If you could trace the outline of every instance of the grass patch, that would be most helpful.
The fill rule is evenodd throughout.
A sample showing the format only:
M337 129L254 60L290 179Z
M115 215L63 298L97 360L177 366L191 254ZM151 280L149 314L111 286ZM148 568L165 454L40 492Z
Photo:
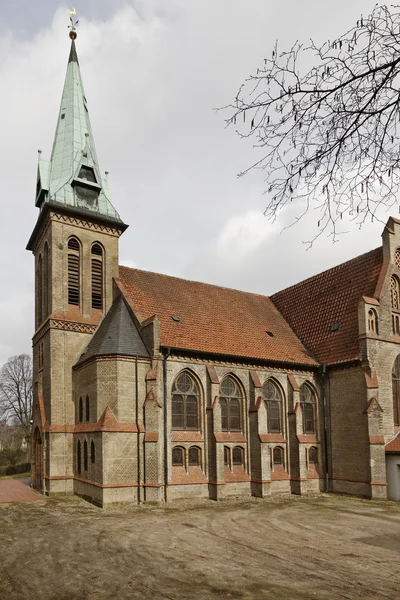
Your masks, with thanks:
M25 478L29 478L31 474L29 473L31 472L24 472L26 473L21 473L17 474L0 476L0 480L12 479Z

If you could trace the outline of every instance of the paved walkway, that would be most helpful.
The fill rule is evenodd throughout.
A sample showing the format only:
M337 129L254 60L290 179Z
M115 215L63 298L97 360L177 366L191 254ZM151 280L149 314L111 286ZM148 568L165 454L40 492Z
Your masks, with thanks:
M10 479L0 480L0 502L25 502L43 499L44 498L29 487L30 479Z

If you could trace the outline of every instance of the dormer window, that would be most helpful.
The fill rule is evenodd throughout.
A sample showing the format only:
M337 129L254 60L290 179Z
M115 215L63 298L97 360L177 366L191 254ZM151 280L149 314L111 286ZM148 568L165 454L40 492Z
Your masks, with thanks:
M86 166L82 166L78 175L79 179L85 180L89 182L96 183L98 183L97 182L93 168L88 167Z

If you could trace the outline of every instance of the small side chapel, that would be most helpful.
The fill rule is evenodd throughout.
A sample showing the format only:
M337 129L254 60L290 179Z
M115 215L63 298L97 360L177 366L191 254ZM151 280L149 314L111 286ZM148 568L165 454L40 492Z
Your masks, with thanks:
M34 389L32 444L32 478L34 486L46 494L76 494L100 506L116 503L166 502L179 498L223 498L228 496L318 493L324 491L400 500L400 221L390 217L384 230L380 247L269 297L119 266L117 242L127 227L113 206L106 178L100 172L76 48L76 32L72 30L67 71L50 162L39 156L36 195L39 216L27 246L35 258L35 330L33 338Z

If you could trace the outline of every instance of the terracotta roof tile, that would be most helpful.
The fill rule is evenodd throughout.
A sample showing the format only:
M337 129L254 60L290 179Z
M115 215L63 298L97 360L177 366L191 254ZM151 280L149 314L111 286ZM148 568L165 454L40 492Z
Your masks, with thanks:
M273 295L271 299L304 344L322 364L334 364L356 359L359 355L358 324L358 304L363 296L373 297L380 276L382 264L382 248L380 247L308 279ZM332 333L331 328L336 323L341 323L338 331Z
M157 314L161 328L161 344L170 347L208 353L300 364L309 366L317 364L296 336L269 298L259 295L187 280L121 266L120 271L120 278L131 304L143 320ZM173 321L172 316L179 317L179 321ZM268 335L267 331L272 332L273 336Z

